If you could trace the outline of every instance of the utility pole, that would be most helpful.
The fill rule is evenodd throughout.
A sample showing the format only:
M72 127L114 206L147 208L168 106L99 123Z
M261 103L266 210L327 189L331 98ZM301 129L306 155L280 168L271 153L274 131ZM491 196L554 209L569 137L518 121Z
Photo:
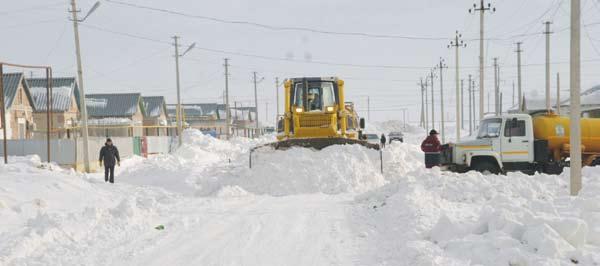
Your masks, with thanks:
M0 125L2 126L3 146L3 152L4 164L8 164L7 143L7 131L5 109L4 84L3 75L3 71L4 65L0 63Z
M464 122L465 117L464 112L464 79L461 79L460 82L460 94L461 112L460 110L461 129L464 130L465 120Z
M265 102L265 109L266 107L265 112L265 121L268 121L268 102Z
M85 99L85 92L84 88L83 75L80 44L79 37L78 23L83 21L101 4L98 2L91 8L83 19L78 19L78 12L80 12L77 8L75 0L71 0L71 8L72 18L74 30L74 34L76 53L77 68L78 80L78 84L80 96L81 117L82 125L81 129L81 133L83 140L83 152L84 168L85 172L90 172L89 149L89 143L88 139L89 137L88 130L87 111Z
M420 82L420 84L417 84L420 86L421 100L421 107L420 122L420 126L424 128L425 128L425 124L424 111L425 110L424 103L425 105L424 100L423 84L423 80L421 77Z
M179 61L180 54L179 53L179 46L178 41L179 37L177 36L173 37L174 41L175 53L176 74L176 78L177 100L176 121L177 127L178 143L178 147L181 147L182 143L182 119L181 108L180 85Z
M278 117L280 114L279 94L279 80L277 76L275 79L276 97L276 115L275 124L277 127L277 121Z
M435 68L434 68L429 72L431 72L430 76L431 84L431 119L432 129L435 129L435 111L434 104L435 106L434 95L434 72Z
M229 83L228 78L229 80L229 74L228 70L229 66L229 59L225 57L224 61L225 73L225 105L226 111L225 109L226 117L226 139L229 140L230 138L230 126L231 116L229 106Z
M502 106L503 104L503 94L501 91L499 94L499 114L502 114L503 110Z
M517 61L518 89L518 94L517 92L518 100L518 110L522 110L522 90L521 61L521 54L523 51L521 47L522 42L517 42L517 51L516 49L517 55Z
M473 130L475 131L478 127L476 121L476 109L475 92L476 92L475 88L475 80L472 80L472 86L471 84L472 92L472 102L473 106L472 110L473 114L472 113L473 123Z
M571 17L570 56L570 141L570 195L577 196L582 187L581 174L581 128L580 119L581 115L580 100L580 69L581 65L580 41L581 13L580 0L571 0Z
M503 99L502 92L500 88L501 80L501 66L499 65L498 64L497 79L499 99L499 103L498 107L499 111L499 115L501 115L503 110Z
M237 122L239 118L238 119L238 114L237 109L238 111L237 105L237 101L234 101L234 111L233 120L235 124ZM243 115L242 116L243 118Z
M480 45L479 68L480 75L479 76L480 80L479 84L480 98L480 112L479 116L480 120L483 119L484 114L483 103L484 93L485 89L484 84L484 15L486 11L495 12L495 7L491 7L490 3L487 4L487 7L484 3L484 0L480 0L480 6L477 8L477 4L474 4L472 9L469 9L469 13L473 13L477 10L480 14Z
M512 99L511 106L513 106L514 108L515 100L515 84L513 80L512 85Z
M446 143L445 136L445 129L444 108L444 103L443 82L443 69L447 67L444 62L444 61L441 57L440 60L439 66L440 74L440 95L441 99L440 100L441 104L440 109L441 107L441 129L442 143ZM459 135L457 135L457 139L459 139ZM457 101L459 100L458 98Z
M551 112L551 99L550 95L551 93L550 86L551 82L550 71L550 34L552 33L550 30L550 26L551 22L547 21L545 23L544 21L545 27L546 29L544 33L546 36L546 66L545 71L546 71L545 75L546 81L546 96L545 94L546 102L546 109L548 113Z
M371 97L367 96L367 116L369 121L371 120L370 115L370 98Z
M468 78L468 89L469 95L468 93L469 103L469 135L472 135L473 131L472 110L472 104L473 104L471 99L472 99L473 90L471 78L471 76L469 73Z
M561 103L560 98L560 76L558 72L557 73L557 77L556 75L557 81L557 91L556 108L556 112L559 116L560 115Z
M494 65L494 95L495 115L499 115L499 100L498 96L499 96L498 77L498 68L497 59L499 59L495 57L494 59L493 57Z
M490 104L491 104L490 99L490 94L491 93L487 92L487 112L490 112L491 109Z
M449 43L448 48L455 47L455 71L456 93L456 116L455 114L456 120L456 142L460 141L460 136L462 125L461 121L463 117L462 110L461 112L462 104L462 84L460 80L459 65L459 49L466 47L466 43L461 39L462 35L457 31L456 31L454 40Z
M47 162L50 163L51 161L51 138L52 124L53 94L52 81L53 83L52 76L52 68L46 68L46 106L47 110L46 111L46 119L47 117L46 126L47 130L46 134L47 142Z
M429 102L428 91L427 89L428 85L427 79L426 77L423 89L425 94L425 128L428 134L429 128L429 110L428 106Z
M257 132L259 128L259 123L258 110L257 91L257 73L255 72L253 72L253 77L254 91L254 95L255 109L256 107L255 114L256 118L255 119L255 131Z

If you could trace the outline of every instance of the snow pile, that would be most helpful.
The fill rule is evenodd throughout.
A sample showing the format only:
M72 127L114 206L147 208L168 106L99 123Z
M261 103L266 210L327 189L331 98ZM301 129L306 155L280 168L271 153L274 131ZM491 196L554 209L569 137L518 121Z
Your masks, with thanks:
M600 183L597 179L600 169L586 169L585 187L578 198L568 197L568 181L565 176L561 176L509 174L505 176L483 176L478 173L456 174L440 173L438 168L430 171L418 170L407 174L396 182L358 197L355 201L362 205L362 210L355 212L355 219L368 221L358 226L367 240L363 264L419 265L570 265L577 263L584 265L600 264L600 197L597 193Z
M235 162L241 154L245 153L252 147L260 143L267 142L268 138L252 140L243 138L236 138L229 142L213 138L209 135L206 135L197 130L184 130L183 141L184 145L171 154L159 155L147 159L137 158L125 163L118 173L120 181L137 185L145 185L159 187L172 191L189 195L194 195L198 189L202 189L202 185L201 180L206 177L205 172L209 169L222 167L231 165L230 161Z
M295 194L318 193L335 194L349 192L364 192L385 184L386 180L380 173L379 152L355 145L339 146L330 146L319 152L310 149L294 148L283 151L276 151L269 148L260 149L253 153L253 168L249 169L249 150L258 145L274 141L273 135L254 140L239 138L234 139L230 142L219 140L195 130L188 130L184 136L184 145L173 154L154 157L147 160L132 161L119 173L121 181L133 184L157 186L176 192L198 196L229 195L232 191L220 191L235 188L244 191L239 193L265 194L279 196Z
M317 193L336 194L350 192L364 192L388 183L380 172L379 152L357 145L345 145L343 146L330 146L318 152L310 149L300 148L293 148L284 151L267 149L258 151L253 154L253 168L241 167L227 173L219 174L217 187L222 183L240 186L246 190L255 194L266 194L278 196L297 194Z
M152 228L152 222L157 220L155 213L173 200L174 196L160 190L152 190L109 185L70 171L64 170L52 165L42 164L37 156L12 158L9 165L0 164L0 217L2 217L2 227L0 231L0 265L67 265L80 264L87 265L116 263L107 259L115 252L114 247L132 239L148 228ZM104 261L95 260L104 256Z
M423 155L418 146L420 133L407 133L408 143L393 142L383 152L384 174L380 173L379 152L359 146L332 146L317 152L309 149L293 148L286 151L258 150L253 155L253 169L248 168L249 149L273 141L273 135L254 140L236 138L229 142L216 139L195 130L187 130L184 137L184 145L174 153L145 159L138 157L123 161L114 185L105 183L101 174L80 174L40 162L38 157L10 158L10 165L0 164L0 218L0 265L289 265L600 265L600 168L584 168L584 188L578 197L568 196L568 170L561 176L511 174L484 176L478 173L455 174L422 167Z

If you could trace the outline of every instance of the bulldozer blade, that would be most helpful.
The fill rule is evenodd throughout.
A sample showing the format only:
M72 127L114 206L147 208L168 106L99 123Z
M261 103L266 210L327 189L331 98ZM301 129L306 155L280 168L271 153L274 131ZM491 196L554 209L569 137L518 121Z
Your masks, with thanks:
M270 147L277 150L285 150L289 148L295 147L312 148L310 149L320 150L329 146L336 145L360 145L371 149L380 150L380 146L378 144L374 144L361 140L341 138L306 138L304 139L292 139L284 140L259 146L252 149L253 150L264 147Z
M366 141L353 139L339 138L307 138L305 139L290 139L266 144L252 148L249 153L249 168L252 168L253 160L252 155L257 149L266 148L272 148L278 150L285 150L289 148L295 147L312 148L310 149L320 150L329 146L336 145L355 145L355 144L363 146L367 148L372 149L379 151L380 161L381 173L383 173L383 154L380 148L379 144L373 144Z

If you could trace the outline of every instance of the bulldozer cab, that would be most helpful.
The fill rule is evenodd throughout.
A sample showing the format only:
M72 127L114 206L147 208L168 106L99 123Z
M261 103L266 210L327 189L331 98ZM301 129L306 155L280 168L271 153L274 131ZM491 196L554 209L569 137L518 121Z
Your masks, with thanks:
M373 145L359 139L364 122L359 119L353 104L344 102L344 82L336 77L306 77L287 79L284 84L285 102L285 107L283 115L279 117L277 125L277 142L268 145L277 149L282 149L296 146L320 149L332 145L357 144L378 149L378 145Z
M308 79L302 79L294 82L292 86L292 97L290 98L292 109L304 112L322 112L333 111L338 104L338 87L334 80Z

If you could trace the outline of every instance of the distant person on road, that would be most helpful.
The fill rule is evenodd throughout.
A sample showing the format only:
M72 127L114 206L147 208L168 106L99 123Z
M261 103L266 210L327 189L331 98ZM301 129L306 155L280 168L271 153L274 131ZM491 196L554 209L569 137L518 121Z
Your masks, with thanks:
M437 130L432 129L430 132L428 137L422 142L421 147L422 150L425 154L425 162L426 168L432 168L440 165L440 157L441 145L439 140L437 136L438 134Z
M380 142L381 144L381 148L385 148L386 140L386 138L384 134L381 134Z
M104 165L105 171L105 182L114 183L114 172L115 164L120 166L120 158L118 150L116 146L114 146L111 139L108 137L105 143L105 146L101 148L99 156L99 164L100 166Z

